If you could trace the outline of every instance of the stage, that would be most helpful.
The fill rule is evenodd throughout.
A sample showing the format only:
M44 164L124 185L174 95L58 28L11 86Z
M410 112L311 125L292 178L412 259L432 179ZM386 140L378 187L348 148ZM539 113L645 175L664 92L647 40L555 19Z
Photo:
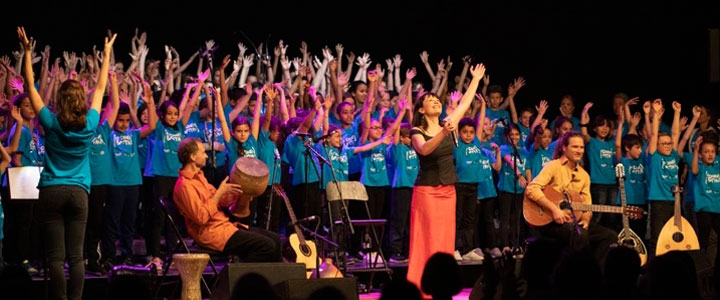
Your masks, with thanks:
M342 280L328 279L297 279L286 281L292 284L282 285L283 277L290 273L295 263L248 264L240 263L229 263L225 261L215 261L215 266L220 275L215 276L212 267L208 264L203 275L215 297L232 294L227 288L228 281L236 281L241 274L237 274L238 270L242 272L257 272L270 278L271 283L283 299L302 299L314 289L327 285L332 285L342 289L344 294L352 294L348 299L379 299L382 287L391 279L404 278L407 272L407 263L388 263L388 269L383 269L380 263L377 268L369 268L367 263L359 262L349 265ZM171 267L166 275L154 278L151 288L155 299L179 299L181 290L181 280L176 268ZM104 300L109 287L108 275L93 274L88 272L85 277L83 299L94 300ZM462 274L464 290L453 299L467 299L473 285L482 272L482 262L472 261L460 261L459 264ZM22 295L19 299L45 299L46 283L43 276L33 276L32 287L29 291L20 291L18 295ZM214 299L207 291L203 291L203 299ZM370 281L372 277L372 289L368 289Z

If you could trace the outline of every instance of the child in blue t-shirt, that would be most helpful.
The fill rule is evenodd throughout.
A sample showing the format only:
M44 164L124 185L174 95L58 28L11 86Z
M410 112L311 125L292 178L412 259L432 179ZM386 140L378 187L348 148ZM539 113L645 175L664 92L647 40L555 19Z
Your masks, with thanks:
M133 252L132 243L135 233L135 225L140 188L142 182L141 163L138 153L138 148L140 141L154 131L157 121L157 115L152 112L149 116L149 122L141 128L131 128L131 113L128 105L115 100L116 95L113 88L113 101L114 111L110 114L114 117L108 119L108 123L113 120L109 149L111 162L112 178L105 203L104 218L104 234L102 238L102 252L104 257L108 258L113 257L116 252L116 239L119 243L121 258L113 261L117 264L126 263L132 263ZM155 110L154 102L149 86L144 95L149 110ZM114 82L111 87L117 87Z
M409 243L409 218L410 206L412 198L412 190L419 171L419 162L417 154L411 145L410 132L411 126L408 122L403 122L395 133L395 137L392 145L388 148L389 156L392 160L393 168L391 199L390 226L388 232L389 237L390 261L396 263L400 263L407 262L408 249Z
M510 123L505 129L505 135L507 140L507 144L500 146L502 161L502 169L500 173L498 182L499 200L499 210L500 222L499 235L500 243L503 247L503 252L514 250L510 247L520 247L520 240L524 234L524 222L522 222L522 204L524 191L528 181L526 175L526 169L527 155L525 149L518 147L520 139L520 131L514 123Z
M718 135L712 131L705 131L699 135L694 145L691 167L691 173L697 176L694 189L695 199L695 211L697 216L698 230L699 231L698 238L701 249L708 249L710 240L709 237L711 232L720 233L720 195L720 163L717 154ZM720 264L716 259L715 268ZM717 240L716 243L720 244Z
M588 111L593 106L593 102L588 102L585 106L581 114L581 133L586 144L586 156L589 166L589 172L591 180L591 196L594 204L607 205L615 202L617 198L617 184L614 167L616 163L615 144L615 139L612 135L613 129L613 121L603 115L596 116L591 125ZM615 216L597 212L593 214L593 221L610 228L617 228L617 224ZM595 136L591 136L588 131L588 126L591 126Z
M643 151L644 140L637 134L635 128L630 128L625 136L615 135L616 159L623 165L624 179L625 205L639 207L646 211L648 207L647 194L646 188L647 184L647 171ZM648 218L644 215L640 218L628 219L628 227L642 239L644 244L649 243L645 238L647 231L647 226ZM618 114L618 132L622 132L624 125L624 114ZM622 205L622 193L617 193L616 205ZM621 230L621 226L616 225L615 230Z
M650 207L650 234L651 238L648 248L652 249L649 253L654 253L658 237L664 225L674 215L674 201L675 197L673 193L674 187L679 184L678 173L681 157L676 149L679 138L679 124L681 104L675 100L672 105L674 111L671 135L659 130L664 107L661 99L655 99L651 105L651 134L647 149L646 165L648 174L648 200Z

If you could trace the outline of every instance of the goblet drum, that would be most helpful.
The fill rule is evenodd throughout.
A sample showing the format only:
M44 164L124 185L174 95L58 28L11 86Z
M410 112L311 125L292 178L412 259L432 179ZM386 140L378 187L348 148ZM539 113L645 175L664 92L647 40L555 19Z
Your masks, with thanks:
M249 204L253 197L261 195L267 188L269 177L269 169L266 164L257 158L249 157L240 157L233 166L230 175L229 182L241 185L243 192L239 198L230 208L230 213L234 216L240 218L247 217L250 213Z
M202 293L200 287L200 281L203 273L208 263L210 258L207 253L177 253L173 255L173 261L178 271L181 278L182 283L181 300L202 300Z

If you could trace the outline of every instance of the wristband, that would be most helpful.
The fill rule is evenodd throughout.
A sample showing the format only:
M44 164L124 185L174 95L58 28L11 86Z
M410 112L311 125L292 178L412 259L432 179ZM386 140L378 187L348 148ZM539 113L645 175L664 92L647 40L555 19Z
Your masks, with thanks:
M588 124L579 124L579 127L588 127Z

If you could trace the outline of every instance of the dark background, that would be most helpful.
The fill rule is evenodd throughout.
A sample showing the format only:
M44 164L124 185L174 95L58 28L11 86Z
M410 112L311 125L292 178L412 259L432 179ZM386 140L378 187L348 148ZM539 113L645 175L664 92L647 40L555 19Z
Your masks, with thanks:
M306 41L313 55L321 55L321 48L328 45L332 50L338 42L358 56L368 51L374 64L399 53L403 56L403 70L413 65L418 68L419 78L430 84L419 58L421 51L427 50L434 70L439 59L450 56L454 63L451 75L459 74L462 67L462 56L471 55L475 61L485 63L492 82L506 87L516 76L523 76L528 83L516 97L521 105L533 105L541 99L551 101L550 113L556 112L561 95L569 92L576 97L576 115L587 100L596 103L592 111L608 113L613 94L621 91L645 100L660 98L667 102L677 100L686 105L684 115L689 115L689 105L703 103L718 111L719 84L709 81L710 57L708 28L720 28L720 5L715 0L710 3L678 1L665 3L651 2L641 4L601 1L579 1L572 3L485 1L343 1L323 3L297 1L286 3L266 1L215 1L180 2L149 1L97 1L51 2L39 1L23 4L13 13L6 12L2 22L0 55L17 49L16 26L22 26L38 41L37 51L50 44L52 57L61 56L63 50L91 53L93 44L100 49L108 28L119 34L115 46L117 59L129 63L130 40L136 27L147 33L151 59L164 59L163 45L171 45L177 48L183 62L207 40L214 39L220 47L214 56L218 59L230 53L233 58L238 54L237 41L249 47L268 41L270 50L282 39L288 46L288 57L299 56L300 41Z

